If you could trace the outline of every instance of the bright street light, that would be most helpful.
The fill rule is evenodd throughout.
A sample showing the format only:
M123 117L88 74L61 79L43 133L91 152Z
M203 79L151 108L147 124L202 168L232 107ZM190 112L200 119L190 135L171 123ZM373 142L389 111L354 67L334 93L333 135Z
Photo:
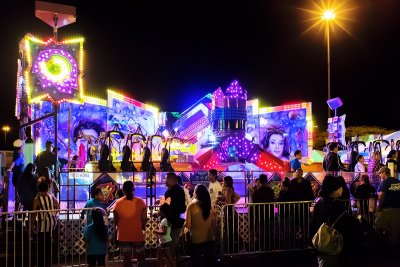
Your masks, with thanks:
M334 20L336 16L336 15L334 11L332 10L328 10L324 11L324 12L321 18L323 19L321 20L327 20L325 21Z
M5 139L4 144L4 148L6 148L7 140L7 134L11 129L11 127L7 125L5 125L2 127L2 131L4 131L4 141Z
M331 58L330 51L330 36L331 32L336 33L335 28L339 28L348 34L352 36L352 35L346 26L346 22L354 21L354 12L353 12L356 7L351 6L350 2L346 0L323 0L319 2L311 1L312 6L310 9L306 8L301 8L299 9L306 13L306 17L305 21L309 23L309 27L302 33L304 34L312 30L312 29L316 29L320 32L324 31L327 45L327 62L328 84L328 99L331 99L331 88L330 59ZM330 117L331 111L328 106L328 118Z

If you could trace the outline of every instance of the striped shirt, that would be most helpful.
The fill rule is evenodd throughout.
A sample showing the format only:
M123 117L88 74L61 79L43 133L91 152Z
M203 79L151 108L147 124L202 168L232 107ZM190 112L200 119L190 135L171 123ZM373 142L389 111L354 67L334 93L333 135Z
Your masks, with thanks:
M55 229L56 224L57 220L57 212L55 211L48 211L44 212L38 212L38 228L39 232L50 232ZM39 210L54 210L55 208L54 200L52 196L48 195L38 195L36 198L38 199L39 205Z

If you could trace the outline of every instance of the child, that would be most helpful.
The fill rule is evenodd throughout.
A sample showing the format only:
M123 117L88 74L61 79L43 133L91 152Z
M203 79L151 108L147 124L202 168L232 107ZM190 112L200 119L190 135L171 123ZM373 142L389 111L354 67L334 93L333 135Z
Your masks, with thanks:
M86 248L88 265L89 267L94 266L105 266L105 260L107 251L108 239L108 226L104 222L103 214L105 214L104 210L100 208L96 207L91 212L93 222L86 227L84 233L84 238L86 242Z
M176 265L172 255L172 249L171 244L172 246L171 229L171 217L170 206L166 201L160 208L160 213L159 211L161 221L159 225L159 229L155 230L155 232L159 237L159 243L160 241L158 256L157 254L158 262L158 266L161 267L163 266L162 261L163 255L165 255L167 259L167 267L175 267Z

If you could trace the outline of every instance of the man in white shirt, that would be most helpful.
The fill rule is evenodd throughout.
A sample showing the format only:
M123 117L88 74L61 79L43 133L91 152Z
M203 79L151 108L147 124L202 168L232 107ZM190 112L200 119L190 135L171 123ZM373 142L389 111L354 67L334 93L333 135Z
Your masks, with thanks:
M221 184L217 181L217 170L213 169L212 169L208 171L208 177L210 182L208 188L208 190L210 194L211 200L212 205L216 205L218 201L219 191L222 195L222 188Z
M366 171L364 163L365 161L364 157L362 155L358 155L357 157L357 161L358 161L356 165L355 166L355 171L353 172L358 173L365 173Z

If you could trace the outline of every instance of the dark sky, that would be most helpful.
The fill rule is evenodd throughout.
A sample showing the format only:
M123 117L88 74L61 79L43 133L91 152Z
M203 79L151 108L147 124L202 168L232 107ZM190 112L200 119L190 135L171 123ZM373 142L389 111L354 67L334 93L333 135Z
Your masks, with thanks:
M310 7L310 1L292 0L266 1L151 1L147 0L125 1L118 0L102 1L55 1L55 2L75 5L77 9L77 22L59 30L59 39L79 35L85 37L86 67L85 76L86 88L92 92L104 92L109 87L118 88L139 101L154 103L162 110L173 111L182 111L201 97L221 86L224 90L233 79L237 79L248 92L249 98L260 98L267 106L304 101L312 101L314 119L321 130L326 129L327 91L326 47L323 34L312 32L305 35L300 34L307 28L303 13L297 8ZM352 1L357 8L352 17L354 21L348 25L354 37L339 31L331 39L332 74L332 97L340 96L344 103L338 114L347 113L346 125L376 125L394 129L400 129L398 108L396 104L399 100L400 24L400 0L357 0ZM14 117L16 70L19 40L29 32L45 39L53 34L51 28L34 16L34 0L17 1L1 1L0 31L1 35L0 50L2 54L0 66L1 113L0 120L1 125L8 123L16 128L16 121Z

